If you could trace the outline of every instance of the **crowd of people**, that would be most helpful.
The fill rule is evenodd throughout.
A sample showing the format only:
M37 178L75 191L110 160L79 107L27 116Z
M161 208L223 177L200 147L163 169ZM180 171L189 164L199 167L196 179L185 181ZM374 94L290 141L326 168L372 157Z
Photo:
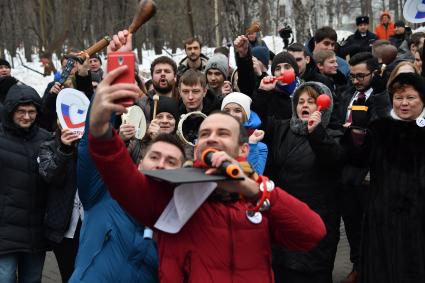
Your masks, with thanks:
M128 67L124 65L107 73L98 54L74 53L65 55L60 62L63 69L70 58L81 57L83 62L76 61L68 79L63 84L59 73L41 96L33 89L13 77L10 62L0 58L0 248L0 282L40 282L47 250L52 250L56 257L63 282L246 282L331 283L342 219L349 243L352 269L342 283L388 282L393 283L421 282L425 276L425 72L422 67L425 33L412 31L403 21L392 22L390 14L384 11L374 33L369 30L369 18L363 15L356 18L357 31L342 42L338 42L336 30L327 26L319 28L309 41L291 43L286 50L274 54L261 39L259 33L250 30L234 39L236 69L229 67L229 48L217 47L210 59L202 53L202 42L197 38L186 39L183 46L187 56L178 63L168 56L159 56L151 64L149 81L142 78L136 67L135 83L114 84L115 79L126 72ZM221 181L208 185L196 183L197 191L209 190L200 204L193 208L193 214L182 223L171 218L174 203L179 207L179 191L190 188L149 177L144 171L192 167L204 169L206 175L223 174L222 168L226 163L240 167L240 180ZM83 137L59 123L56 105L58 95L63 88L74 88L84 93L91 102L86 118L86 127ZM147 123L146 134L138 138L139 129L121 116L129 110L118 101L129 98L142 110ZM106 53L133 51L132 34L124 30L114 35ZM173 233L163 228L165 218L178 228ZM214 149L210 162L204 162L204 152Z

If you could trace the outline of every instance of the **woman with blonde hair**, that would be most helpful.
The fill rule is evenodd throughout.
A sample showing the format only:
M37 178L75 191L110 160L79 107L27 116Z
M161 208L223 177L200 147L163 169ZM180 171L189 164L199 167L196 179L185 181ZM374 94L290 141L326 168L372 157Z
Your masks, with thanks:
M415 64L409 61L401 61L401 62L396 65L396 66L391 72L389 76L387 84L387 88L389 87L395 78L396 77L401 73L414 73L420 75L420 71L418 69Z

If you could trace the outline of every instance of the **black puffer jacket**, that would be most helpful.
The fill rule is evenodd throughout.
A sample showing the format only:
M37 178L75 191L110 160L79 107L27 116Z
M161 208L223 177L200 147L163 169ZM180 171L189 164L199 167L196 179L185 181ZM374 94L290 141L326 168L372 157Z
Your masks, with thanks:
M309 205L309 207L319 214L325 223L327 230L327 235L316 248L309 252L292 252L276 246L273 251L273 267L277 274L282 270L287 268L303 272L331 271L333 264L339 237L339 216L336 195L339 184L341 164L344 160L344 151L337 141L343 133L326 129L329 122L332 106L327 110L322 110L322 121L312 133L308 133L306 123L297 118L296 110L297 99L294 95L293 102L293 116L291 120L284 120L268 119L266 130L265 142L269 148L269 156L265 173L273 181L287 192ZM332 98L330 90L321 83L322 91ZM310 82L304 84L312 84L319 85L319 83ZM277 283L282 279L276 278Z
M13 112L18 105L32 103L39 109L41 99L33 88L23 85L10 87L4 106L3 119L0 128L0 162L1 166L0 175L0 254L4 254L16 252L32 252L46 249L43 230L43 222L45 207L45 186L38 173L38 155L40 144L51 135L37 126L36 122L28 129L19 128L13 121Z
M363 36L362 35L359 31L360 30L356 30L354 34L350 35L342 46L339 48L338 53L339 51L338 56L344 58L348 55L351 57L360 52L371 52L372 50L372 44L377 40L377 36L373 33L369 31Z
M39 172L42 178L48 183L45 222L45 233L47 238L52 241L57 243L61 242L66 231L68 230L74 204L74 200L77 188L76 181L76 148L74 145L70 146L65 145L60 142L60 135L46 142L41 145L39 156L40 163Z

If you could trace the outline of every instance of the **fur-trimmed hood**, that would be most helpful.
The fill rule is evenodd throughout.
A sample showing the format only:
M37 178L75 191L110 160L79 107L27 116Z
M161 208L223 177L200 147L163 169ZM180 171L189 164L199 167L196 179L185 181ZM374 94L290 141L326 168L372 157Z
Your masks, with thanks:
M306 82L301 84L297 89L307 86L311 86L317 91L319 92L319 95L324 94L328 96L331 100L331 104L329 108L321 110L322 118L321 124L325 128L327 127L330 121L331 115L333 108L333 98L331 90L325 85L323 83L310 81L312 82ZM296 107L298 103L299 96L296 93L292 98L292 117L290 121L290 127L293 132L300 135L307 135L308 131L307 126L307 122L301 120L297 115ZM297 91L295 89L295 94Z

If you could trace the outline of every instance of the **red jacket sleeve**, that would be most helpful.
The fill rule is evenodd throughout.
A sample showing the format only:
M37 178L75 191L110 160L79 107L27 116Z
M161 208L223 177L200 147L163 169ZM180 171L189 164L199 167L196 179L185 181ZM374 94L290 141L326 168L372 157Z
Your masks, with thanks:
M269 220L272 238L274 242L291 250L302 251L308 251L314 248L326 235L326 228L320 216L315 212L309 208L306 204L292 196L280 188L275 188L270 195L270 201L271 207L265 214Z
M112 196L127 212L141 223L148 226L152 227L172 197L173 189L168 183L156 181L149 178L139 171L133 162L123 142L114 130L113 138L109 139L97 139L89 134L89 150L92 158L101 176Z

